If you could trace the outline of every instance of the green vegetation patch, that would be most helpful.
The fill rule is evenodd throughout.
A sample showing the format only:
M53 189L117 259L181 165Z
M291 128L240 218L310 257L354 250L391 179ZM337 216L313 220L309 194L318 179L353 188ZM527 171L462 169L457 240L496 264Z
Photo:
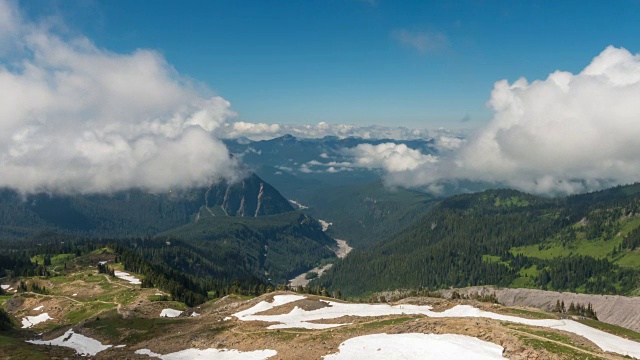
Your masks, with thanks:
M385 320L370 322L363 324L362 323L362 328L365 329L375 329L387 326L392 325L400 324L416 318L410 317L401 317L399 318L387 319Z
M507 313L512 314L523 316L530 318L539 319L556 319L556 317L551 314L545 313L546 312L541 312L529 310L513 308L506 308L502 311Z
M157 318L147 319L143 318L123 319L114 311L105 314L98 320L87 323L84 326L93 330L100 335L100 338L106 338L112 343L123 343L130 345L161 336L171 331L170 329L173 325L182 324L189 319L179 319Z
M106 310L112 309L116 307L116 305L111 303L95 302L89 302L81 304L79 309L69 311L65 316L66 320L67 320L72 324L76 324L84 320L94 316Z
M589 319L582 320L576 320L582 323L589 326L606 332L632 340L640 342L640 333L634 331L629 329L595 320Z
M46 348L42 346L27 343L17 334L12 332L0 334L0 358L8 360L28 359L33 360L47 360L51 358ZM73 353L73 350L69 349L69 354Z

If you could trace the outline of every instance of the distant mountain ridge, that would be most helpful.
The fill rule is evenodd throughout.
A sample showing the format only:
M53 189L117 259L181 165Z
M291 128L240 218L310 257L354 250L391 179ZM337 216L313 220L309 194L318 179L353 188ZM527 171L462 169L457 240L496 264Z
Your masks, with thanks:
M67 195L38 194L22 196L11 189L0 190L0 236L9 237L23 237L44 230L50 230L68 232L90 236L146 236L187 224L195 220L202 208L206 208L212 214L220 216L232 216L255 217L280 214L295 210L290 203L274 188L255 174L251 173L244 179L232 184L224 182L211 186L179 191L170 191L159 194L149 193L139 189L118 192L113 194Z
M223 211L225 215L233 216L254 217L278 214L295 210L291 204L272 186L253 173L237 183L229 184L225 181L214 186L210 186L207 190L204 197L206 207L219 206Z

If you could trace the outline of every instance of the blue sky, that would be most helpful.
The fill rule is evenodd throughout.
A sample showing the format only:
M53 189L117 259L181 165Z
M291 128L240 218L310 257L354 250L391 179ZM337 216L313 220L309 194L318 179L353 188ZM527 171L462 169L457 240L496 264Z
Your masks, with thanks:
M318 122L459 128L481 126L492 117L485 105L495 81L502 79L513 81L522 76L530 80L543 79L557 69L578 72L608 45L623 47L634 53L640 51L640 1L452 1L448 2L379 0L375 1L345 0L308 1L143 1L117 0L95 1L52 1L31 0L19 3L31 21L55 14L69 27L69 31L86 35L99 46L115 52L131 52L141 47L159 51L182 74L202 82L230 102L242 121L293 124Z

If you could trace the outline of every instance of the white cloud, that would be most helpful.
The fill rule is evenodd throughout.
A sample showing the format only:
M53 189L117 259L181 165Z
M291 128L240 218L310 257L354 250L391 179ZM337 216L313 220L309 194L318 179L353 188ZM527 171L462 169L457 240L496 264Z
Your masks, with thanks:
M235 165L226 148L212 133L234 115L227 101L219 97L203 96L198 86L179 74L156 51L138 50L130 54L119 54L98 48L88 38L78 37L68 39L56 34L55 30L24 21L12 3L0 0L0 47L12 50L7 53L0 51L0 136L0 186L7 186L25 192L46 191L70 193L77 192L105 192L137 187L158 191L170 188L203 185L218 178L235 176Z
M390 173L394 173L412 171L422 166L438 162L438 158L429 154L424 156L419 150L411 149L404 144L386 143L377 145L365 144L360 144L353 148L345 150L346 153L351 155L355 158L353 166L372 169L379 168L383 169Z
M413 31L405 29L397 29L391 32L391 37L402 45L408 47L412 48L423 54L437 52L447 48L449 43L447 36L445 34L438 32L431 32Z
M407 186L428 186L438 190L443 184L459 181L484 182L501 186L507 186L535 193L549 194L581 192L619 184L632 183L640 180L640 77L640 57L620 48L608 47L579 74L559 71L550 74L547 79L530 82L522 78L510 85L506 80L496 82L488 104L494 111L493 120L473 137L448 154L444 154L434 162L427 161L401 172L393 171L388 163L382 165L388 172L387 181ZM399 163L414 164L416 155L411 153L397 153ZM363 154L363 161L368 161L370 154Z
M327 136L336 136L340 138L354 137L358 137L366 139L383 139L404 140L427 139L443 136L452 137L459 137L463 135L459 132L443 128L435 129L412 129L404 127L392 127L375 125L367 126L359 126L344 124L332 124L325 122L321 122L317 124L308 124L294 125L236 122L232 122L225 124L216 130L216 134L223 138L233 138L246 137L253 140L262 140L276 138L287 134L292 135L298 138L321 138Z

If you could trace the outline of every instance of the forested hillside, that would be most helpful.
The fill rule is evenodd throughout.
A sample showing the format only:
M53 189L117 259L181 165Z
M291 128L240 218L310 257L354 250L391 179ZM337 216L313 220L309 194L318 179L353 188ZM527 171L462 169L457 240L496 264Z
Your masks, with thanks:
M33 235L44 230L50 230L86 236L148 236L195 221L197 215L202 208L208 209L209 215L229 216L261 216L279 214L294 210L289 203L277 190L254 174L249 174L246 178L230 185L224 182L208 187L162 193L151 193L135 189L110 194L90 195L58 195L43 193L32 195L22 195L12 190L6 189L0 190L0 236L4 238L18 238Z
M424 193L400 188L390 189L380 182L370 183L371 184L345 186L326 189L320 191L308 199L309 213L316 217L332 223L329 231L334 237L347 240L352 247L359 248L371 246L402 230L424 215L437 202L432 196Z
M360 295L373 291L402 288L437 288L492 284L502 286L525 287L582 292L630 294L638 287L640 260L637 237L640 224L640 186L634 185L610 189L594 193L555 199L542 198L511 190L491 190L480 193L460 195L443 200L426 215L404 231L369 249L356 250L343 261L337 263L319 282L333 289L341 289L346 295Z

